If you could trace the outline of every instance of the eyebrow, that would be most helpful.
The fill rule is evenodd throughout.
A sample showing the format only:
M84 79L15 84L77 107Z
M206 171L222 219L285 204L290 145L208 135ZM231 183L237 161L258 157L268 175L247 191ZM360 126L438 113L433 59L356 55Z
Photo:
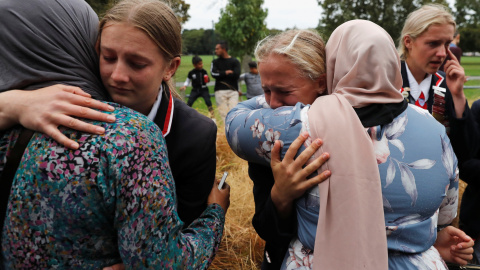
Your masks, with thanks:
M145 61L149 63L150 63L153 61L148 58L143 56L136 53L128 53L128 52L125 54L129 57L135 58L133 59L136 60ZM115 52L115 50L101 45L100 48L101 51L104 50L108 52Z

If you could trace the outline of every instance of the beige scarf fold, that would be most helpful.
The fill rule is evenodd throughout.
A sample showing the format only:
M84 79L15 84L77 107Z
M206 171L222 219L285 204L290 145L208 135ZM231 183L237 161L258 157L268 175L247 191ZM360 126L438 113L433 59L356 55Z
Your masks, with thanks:
M360 108L373 104L386 104L402 102L403 98L399 91L402 84L400 69L400 61L393 41L386 31L372 22L361 20L353 20L340 25L332 34L326 46L327 88L330 95L318 98L312 105L308 113L312 138L323 138L324 144L316 156L326 152L331 153L331 158L318 172L327 168L333 172L331 177L319 185L320 199L320 210L315 243L314 269L355 269L384 270L388 269L388 256L380 176L372 143L353 108Z

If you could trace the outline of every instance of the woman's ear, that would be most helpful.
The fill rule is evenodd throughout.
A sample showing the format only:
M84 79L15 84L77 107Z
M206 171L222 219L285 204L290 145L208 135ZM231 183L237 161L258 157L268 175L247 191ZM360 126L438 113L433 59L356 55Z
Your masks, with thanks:
M180 65L181 61L181 58L177 56L178 57L175 57L171 60L169 65L166 69L163 80L166 81L170 80L174 75L176 71Z
M403 37L403 42L405 47L409 50L412 48L413 44L413 40L411 36L409 35L407 35Z
M318 79L318 89L317 91L319 95L325 95L327 94L326 81L326 75L325 73L321 75L320 75Z

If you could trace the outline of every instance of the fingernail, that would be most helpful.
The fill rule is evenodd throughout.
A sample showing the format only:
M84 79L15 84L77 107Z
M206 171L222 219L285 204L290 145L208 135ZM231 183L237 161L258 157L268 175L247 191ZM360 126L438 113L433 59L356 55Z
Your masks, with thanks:
M324 159L328 159L329 158L329 154L327 153L325 153L322 155Z
M77 143L73 143L69 146L73 149L78 149L79 148L79 144Z
M328 170L323 173L325 177L326 175L326 177L330 176L331 172Z
M103 134L105 131L105 129L101 127L96 127L95 130L96 133L99 134Z
M318 146L321 146L322 145L322 141L320 139L316 139L315 142Z
M114 111L115 108L113 106L109 105L108 106L108 110L110 111Z
M103 270L113 270L113 268L111 267L107 267L103 268Z
M114 116L110 115L107 117L107 120L110 122L114 122L116 119Z
M308 132L304 132L301 134L303 136L301 137L308 138L309 135Z

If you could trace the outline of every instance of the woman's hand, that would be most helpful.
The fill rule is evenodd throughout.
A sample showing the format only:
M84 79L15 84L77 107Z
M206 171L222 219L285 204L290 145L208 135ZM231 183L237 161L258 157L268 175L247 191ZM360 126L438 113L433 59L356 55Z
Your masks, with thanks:
M314 153L319 149L323 142L318 138L294 160L296 154L309 135L305 132L298 136L287 151L282 161L280 157L281 144L277 140L271 153L271 166L275 181L274 185L271 192L271 197L277 209L277 211L282 218L287 218L292 213L293 205L293 201L303 195L309 189L327 179L332 174L328 169L312 178L308 179L306 178L313 173L325 163L329 157L329 153L324 153L304 168L303 167Z
M119 263L121 264L112 265L114 266L104 267L103 270L125 270L125 267L123 263Z
M469 260L472 260L473 256L473 249L474 241L467 235L459 229L452 226L448 226L436 234L438 235L434 246L439 252L441 256L445 261L462 265L466 265Z
M216 203L220 205L223 209L225 213L226 214L230 204L230 187L225 181L223 185L223 186L219 191L218 186L219 182L220 184L220 179L217 179L214 184L207 200L207 204L211 204Z
M465 72L463 68L458 61L455 55L448 48L447 53L452 60L447 60L444 66L444 70L446 74L446 82L449 89L452 95L452 98L454 102L455 110L457 118L461 118L465 109L466 99L463 91L463 87L466 80Z
M72 149L77 149L80 145L62 134L58 128L59 126L63 126L84 132L95 134L102 134L105 132L104 128L83 122L75 117L107 122L114 122L116 117L94 110L113 111L113 107L105 103L92 99L90 95L77 87L62 85L59 84L33 91L29 91L13 90L2 93L1 98L2 112L0 118L3 118L3 112L8 116L10 125L15 124L20 124L24 127L44 133L51 137L62 145ZM3 120L0 128L4 129L8 127Z

